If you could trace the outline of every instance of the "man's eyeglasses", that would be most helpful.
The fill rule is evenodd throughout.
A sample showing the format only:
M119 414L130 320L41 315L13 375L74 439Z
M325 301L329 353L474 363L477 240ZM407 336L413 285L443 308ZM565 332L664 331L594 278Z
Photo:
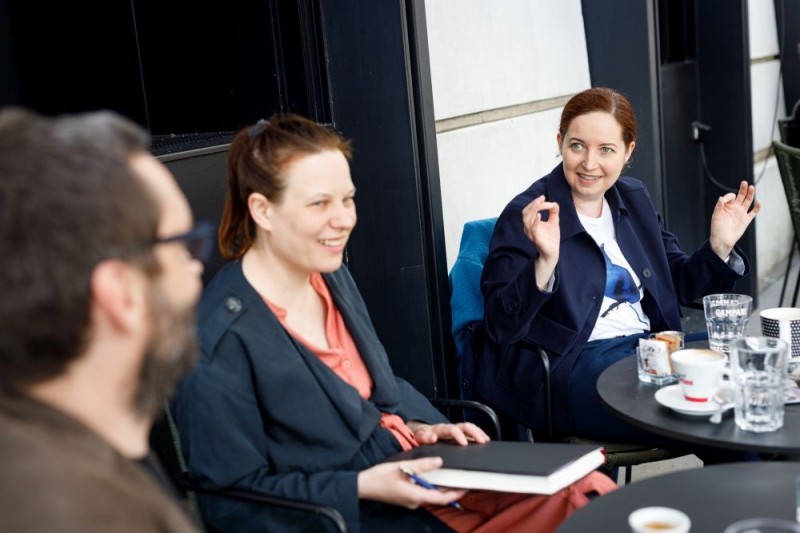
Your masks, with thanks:
M186 233L167 237L156 238L149 243L151 245L179 242L185 243L186 247L192 258L201 262L206 263L210 257L214 246L215 229L213 224L207 221L202 221L197 223L193 229Z

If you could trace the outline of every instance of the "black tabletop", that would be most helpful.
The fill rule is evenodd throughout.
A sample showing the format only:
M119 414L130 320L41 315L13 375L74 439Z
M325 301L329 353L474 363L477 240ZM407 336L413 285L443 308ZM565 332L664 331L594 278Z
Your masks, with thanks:
M600 399L614 414L631 423L655 433L679 440L730 449L783 454L800 454L800 404L785 405L784 426L775 432L757 433L744 431L736 427L731 410L718 425L709 422L709 416L695 416L680 414L658 403L654 396L659 386L638 381L635 355L621 360L607 368L598 378L597 389Z
M681 510L691 518L691 532L722 532L729 524L742 519L756 517L768 517L795 520L796 513L795 482L800 472L800 462L757 462L753 463L731 463L681 471L650 478L627 485L609 494L595 499L568 518L559 529L557 533L624 532L630 530L627 522L629 514L639 508L650 506L665 506Z

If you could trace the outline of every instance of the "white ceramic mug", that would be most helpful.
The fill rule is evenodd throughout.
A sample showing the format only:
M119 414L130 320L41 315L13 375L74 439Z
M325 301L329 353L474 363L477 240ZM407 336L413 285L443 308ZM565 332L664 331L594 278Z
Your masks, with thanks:
M726 365L726 358L724 354L715 350L707 349L684 349L673 352L670 357L686 400L693 402L707 402L711 400L716 392L722 386L722 378Z
M784 307L766 309L760 312L761 326L763 336L778 338L785 341L789 346L789 358L800 358L800 308Z

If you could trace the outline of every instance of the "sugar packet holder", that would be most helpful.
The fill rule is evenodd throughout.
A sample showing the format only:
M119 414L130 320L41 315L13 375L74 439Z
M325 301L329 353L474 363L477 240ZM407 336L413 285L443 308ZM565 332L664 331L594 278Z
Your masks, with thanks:
M663 340L649 339L639 339L639 346L638 350L641 365L644 372L658 377L672 375L673 372L669 358L669 343Z

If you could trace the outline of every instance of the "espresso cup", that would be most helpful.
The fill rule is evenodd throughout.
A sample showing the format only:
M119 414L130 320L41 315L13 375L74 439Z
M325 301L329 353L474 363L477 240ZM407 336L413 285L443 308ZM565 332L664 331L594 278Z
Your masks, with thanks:
M670 357L686 400L693 402L709 402L722 384L722 377L726 367L726 356L719 351L708 349L684 349L673 352Z
M665 507L653 506L655 507L646 507L638 509L631 513L628 520L632 533L689 533L691 525L691 520L686 514L676 509Z

